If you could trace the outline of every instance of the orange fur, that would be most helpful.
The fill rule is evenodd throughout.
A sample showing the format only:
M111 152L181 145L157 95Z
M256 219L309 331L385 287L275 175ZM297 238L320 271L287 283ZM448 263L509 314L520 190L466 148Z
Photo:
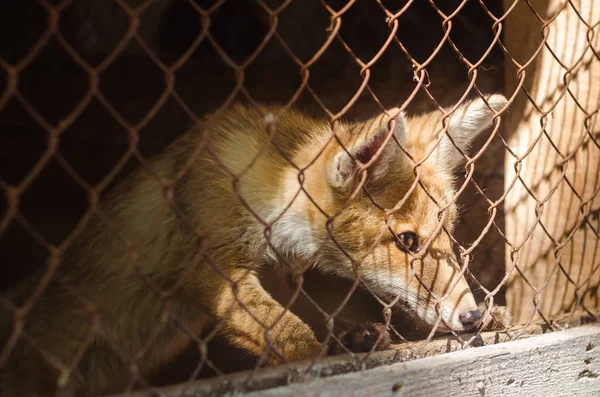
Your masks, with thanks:
M68 388L89 394L119 388L129 379L128 370L134 364L143 376L151 373L178 354L208 323L216 324L230 342L259 357L269 347L273 347L265 356L268 363L312 358L327 353L309 326L273 299L258 281L260 272L284 271L295 275L310 267L351 280L360 274L365 285L386 300L397 298L410 311L432 327L441 315L441 327L458 330L464 329L458 315L477 308L454 254L449 236L457 211L449 200L454 192L451 172L459 163L458 153L446 138L422 165L419 184L396 211L390 212L407 194L415 180L413 165L432 151L440 131L439 116L430 113L408 119L395 108L364 123L340 123L333 131L328 123L275 107L253 108L235 105L220 117L207 117L207 129L195 128L180 138L150 163L152 174L142 167L119 185L106 199L78 239L64 254L59 272L28 315L24 330L54 361L45 364L36 347L21 339L2 370L0 394L15 396L52 396L60 370L73 369ZM461 149L491 124L493 113L479 100L458 109L450 124L450 132ZM414 232L429 249L416 259L396 247L393 233ZM193 155L199 134L205 137L205 148L178 179L174 179ZM373 163L366 170L366 192L359 186L363 175L359 166L339 144L337 138L357 160ZM494 111L500 110L506 99L497 95L488 100ZM440 205L445 208L442 231L437 227ZM64 284L71 286L82 299L74 299ZM34 385L26 380L32 375L41 381ZM84 342L85 355L78 357L77 352ZM276 127L271 140L267 126ZM413 160L406 155L398 144L404 145ZM191 329L181 328L180 323L189 324ZM90 328L95 318L99 327Z

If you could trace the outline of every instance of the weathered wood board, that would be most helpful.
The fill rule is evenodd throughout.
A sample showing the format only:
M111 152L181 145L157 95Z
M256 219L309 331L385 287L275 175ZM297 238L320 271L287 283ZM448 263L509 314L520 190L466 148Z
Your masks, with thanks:
M292 385L246 394L246 396L387 396L503 396L600 396L600 328L597 324L506 343L465 350L377 368L367 371L314 380L309 383ZM184 395L192 397L193 393Z
M351 373L360 374L379 368L384 368L413 360L421 360L425 358L446 357L445 353L460 352L516 341L524 341L542 335L554 335L553 330L576 330L593 323L600 333L600 323L592 322L600 313L596 312L590 313L580 312L558 318L550 325L543 322L537 322L525 327L516 325L504 330L484 332L477 334L463 334L458 338L454 336L443 336L427 341L394 344L391 349L371 354L338 355L322 358L313 363L309 362L300 362L265 368L258 371L244 371L210 379L197 380L161 388L153 388L115 395L111 397L185 397L228 396L261 391L294 384L308 384L317 379L327 382L332 379ZM591 353L592 360L600 361L600 350ZM567 346L564 351L570 351L571 347ZM492 351L491 357L498 355ZM428 361L434 364L438 361Z

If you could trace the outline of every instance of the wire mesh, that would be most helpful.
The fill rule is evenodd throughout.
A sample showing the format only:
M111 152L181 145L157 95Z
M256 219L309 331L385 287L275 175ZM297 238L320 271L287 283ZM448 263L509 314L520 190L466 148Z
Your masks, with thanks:
M13 396L96 395L136 391L158 395L157 387L177 383L198 388L197 379L230 380L223 387L205 383L208 396L277 385L264 368L303 360L286 382L439 353L443 347L465 348L489 339L488 331L502 332L502 342L532 332L533 323L551 331L598 318L599 140L596 119L600 104L599 9L596 1L363 1L248 1L168 0L60 1L24 1L3 15L0 64L1 201L0 248L4 261L1 293L0 394ZM350 353L351 362L324 363L325 356ZM242 370L234 380L226 374Z

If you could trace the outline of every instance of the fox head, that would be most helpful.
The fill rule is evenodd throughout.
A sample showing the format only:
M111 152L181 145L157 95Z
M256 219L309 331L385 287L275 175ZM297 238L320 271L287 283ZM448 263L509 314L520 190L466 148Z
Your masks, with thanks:
M319 186L311 186L307 178L306 191L327 199L314 201L330 218L321 234L326 242L318 253L317 266L323 270L353 280L359 275L364 286L388 302L396 300L411 313L431 326L458 331L473 327L481 316L466 280L461 262L457 258L451 236L457 216L455 183L453 173L465 166L464 154L477 136L491 126L496 113L506 105L506 99L499 94L486 97L487 104L479 97L458 107L448 119L447 134L442 127L442 112L436 112L409 118L396 107L365 122L339 125L332 130L337 138L330 140L322 154Z

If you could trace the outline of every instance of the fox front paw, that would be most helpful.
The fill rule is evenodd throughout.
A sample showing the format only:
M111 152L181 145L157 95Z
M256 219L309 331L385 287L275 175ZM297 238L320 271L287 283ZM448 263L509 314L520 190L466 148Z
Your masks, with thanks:
M493 331L502 330L508 328L512 323L512 315L510 311L507 307L503 306L494 306L489 312L486 321L482 325L482 330L487 331ZM478 305L481 312L485 314L488 310L483 302Z
M368 322L354 325L342 333L338 336L339 342L332 338L329 347L329 355L333 355L347 353L348 351L356 353L385 350L390 347L391 341L390 335L384 324ZM340 341L344 345L340 346Z

